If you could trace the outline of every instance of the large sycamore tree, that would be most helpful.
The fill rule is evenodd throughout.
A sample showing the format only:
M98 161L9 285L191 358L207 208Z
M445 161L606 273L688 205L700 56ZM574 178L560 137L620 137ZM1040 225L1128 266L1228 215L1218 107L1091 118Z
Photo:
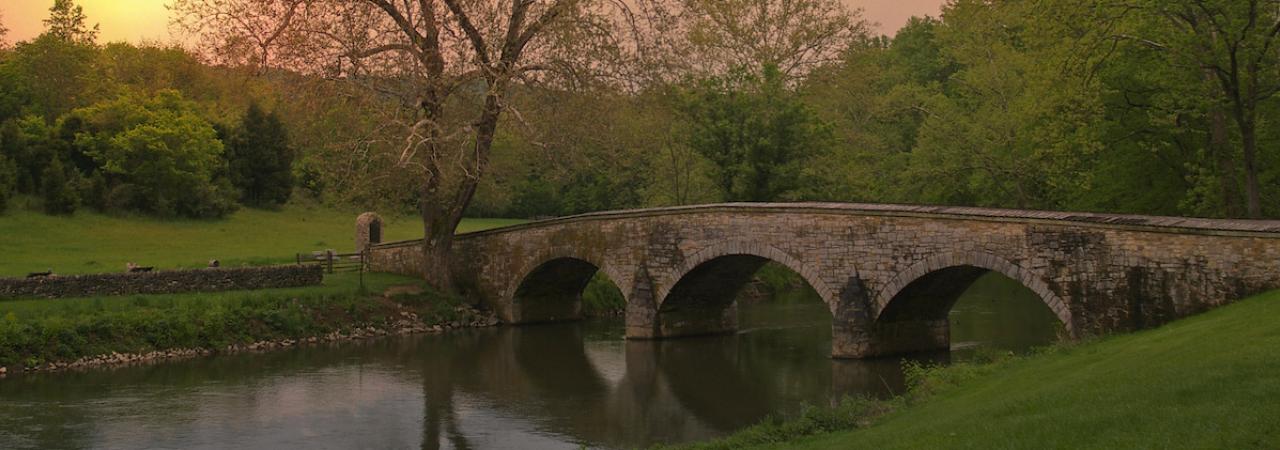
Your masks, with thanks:
M507 99L522 84L578 78L628 51L611 33L626 21L631 3L602 0L175 0L172 6L175 27L199 38L206 54L224 63L253 66L264 72L281 69L357 85L389 100L402 140L394 152L395 167L410 178L386 180L415 191L424 229L423 249L429 282L441 289L453 289L448 263L453 234L489 165L490 152L501 119L512 116L523 119Z

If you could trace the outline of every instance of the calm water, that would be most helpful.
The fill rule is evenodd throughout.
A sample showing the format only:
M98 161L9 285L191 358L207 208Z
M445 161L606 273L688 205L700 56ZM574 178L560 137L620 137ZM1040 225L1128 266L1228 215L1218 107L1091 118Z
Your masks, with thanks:
M13 377L0 381L0 448L458 448L520 448L632 447L703 439L727 434L775 412L796 411L802 404L823 405L847 395L888 395L902 390L901 360L831 361L829 316L817 300L800 295L740 308L742 332L731 336L652 342L624 342L620 320L495 329L297 349L267 354L226 356L145 367ZM953 353L929 357L935 361L964 358L966 350L984 345L1017 351L1052 341L1055 319L1030 292L1001 276L981 279L952 311Z

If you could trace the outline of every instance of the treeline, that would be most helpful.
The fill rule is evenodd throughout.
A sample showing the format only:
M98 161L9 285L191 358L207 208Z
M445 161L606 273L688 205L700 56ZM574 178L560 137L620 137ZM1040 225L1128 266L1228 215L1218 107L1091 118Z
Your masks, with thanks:
M49 214L70 214L83 206L104 212L137 213L169 217L213 218L225 216L242 204L257 207L275 207L289 200L294 182L292 168L295 155L282 120L273 112L263 112L251 95L232 93L248 85L247 77L205 66L180 48L138 47L126 44L96 45L95 29L86 26L81 8L67 1L56 2L43 35L0 52L0 210L15 193L39 200L40 207ZM228 85L227 78L245 83L240 86Z
M726 25L717 20L759 16L734 10L775 3L682 0L691 23L663 36L691 45L680 61L644 62L621 82L575 84L520 82L512 89L476 196L467 209L470 216L543 217L602 210L726 201L842 201L918 203L1221 217L1280 217L1280 43L1280 10L1263 0L1053 0L950 0L938 18L914 18L892 37L878 36L834 0L798 0L814 17ZM94 43L83 23L59 27L55 11L48 34L0 53L1 189L41 197L46 210L64 212L83 204L97 209L199 217L222 216L238 205L275 205L289 200L292 186L323 202L410 213L418 208L422 173L407 163L416 148L406 138L415 127L414 106L377 92L413 85L388 77L344 78L340 59L332 77L241 65L210 65L182 49ZM776 49L754 39L756 26L797 41ZM670 69L682 61L696 61L697 70Z
M1219 217L1280 217L1280 67L1280 12L1273 3L1246 0L1133 2L1057 0L953 1L945 5L940 18L914 18L892 38L862 33L832 62L824 62L808 72L787 78L769 64L745 65L636 92L574 96L523 95L520 100L540 129L532 134L513 124L495 152L514 161L495 161L493 175L472 209L494 215L558 215L601 209L717 201L850 201L916 203ZM527 135L534 134L555 151L539 152Z

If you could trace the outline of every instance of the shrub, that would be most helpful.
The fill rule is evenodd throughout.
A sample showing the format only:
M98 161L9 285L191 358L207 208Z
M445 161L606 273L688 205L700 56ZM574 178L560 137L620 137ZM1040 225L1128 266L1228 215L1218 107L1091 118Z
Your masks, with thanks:
M197 218L223 217L236 209L235 193L225 178L226 164L223 158L223 146L211 124L198 115L195 105L183 99L177 91L162 91L153 97L141 98L129 95L74 111L93 133L79 133L74 143L101 168L100 173L105 179L105 186L97 186L92 190L105 193L103 204L109 208L118 208L166 216L181 216Z

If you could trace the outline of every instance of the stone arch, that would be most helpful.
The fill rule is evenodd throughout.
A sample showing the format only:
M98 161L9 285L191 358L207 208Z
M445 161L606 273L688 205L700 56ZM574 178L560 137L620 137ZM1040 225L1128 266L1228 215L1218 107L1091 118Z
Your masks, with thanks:
M358 216L356 221L355 240L355 251L362 252L372 246L382 243L384 239L383 230L383 219L377 214L373 212L367 212Z
M548 252L531 259L532 263L513 277L506 290L513 310L511 320L517 323L540 322L581 319L581 294L596 272L603 272L623 294L624 299L629 300L623 285L625 281L611 265L598 263L596 259L582 256L572 252Z
M721 257L739 255L759 257L783 265L799 275L817 292L832 314L836 314L838 298L826 283L823 283L818 271L787 253L775 247L757 242L737 241L716 244L700 250L686 258L665 276L666 282L656 290L656 300L660 308L676 285L694 270L706 263Z
M992 270L1020 283L1034 292L1057 317L1069 332L1074 331L1071 311L1067 304L1036 274L1005 259L986 253L954 252L934 256L917 263L899 273L880 290L875 300L873 320L879 320L894 298L898 296L911 284L928 276L949 269L964 267L980 268L982 273Z

